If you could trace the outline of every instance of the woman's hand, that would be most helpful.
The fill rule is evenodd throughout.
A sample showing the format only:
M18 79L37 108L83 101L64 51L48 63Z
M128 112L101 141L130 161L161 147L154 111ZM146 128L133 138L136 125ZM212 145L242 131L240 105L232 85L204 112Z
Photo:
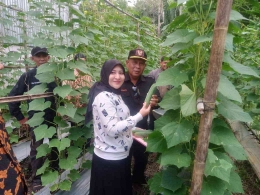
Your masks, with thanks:
M149 104L147 108L147 106L145 102L144 101L143 106L139 112L143 117L144 117L149 114L149 113L151 109L151 105Z

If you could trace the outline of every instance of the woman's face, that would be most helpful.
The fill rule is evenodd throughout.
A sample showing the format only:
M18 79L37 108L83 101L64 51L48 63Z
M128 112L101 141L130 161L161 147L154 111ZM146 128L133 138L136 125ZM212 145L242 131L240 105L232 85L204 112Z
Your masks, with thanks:
M109 77L109 85L114 88L117 89L119 89L122 85L124 81L125 77L123 70L121 66L117 65L117 67L116 65L110 74Z

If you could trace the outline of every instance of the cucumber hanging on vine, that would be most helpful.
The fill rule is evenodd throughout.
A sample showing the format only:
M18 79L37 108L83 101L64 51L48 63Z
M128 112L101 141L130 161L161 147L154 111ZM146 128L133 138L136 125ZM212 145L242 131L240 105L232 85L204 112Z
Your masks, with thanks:
M155 82L150 88L146 96L145 100L147 107L149 105L151 98L155 91L156 87Z
M140 137L148 137L149 134L153 132L152 130L132 130L133 135Z

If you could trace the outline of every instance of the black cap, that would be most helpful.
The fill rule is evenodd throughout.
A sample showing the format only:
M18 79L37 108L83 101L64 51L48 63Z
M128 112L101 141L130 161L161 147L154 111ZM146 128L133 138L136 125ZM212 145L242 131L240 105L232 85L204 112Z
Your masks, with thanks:
M31 55L34 56L35 56L40 53L43 53L49 55L47 49L48 48L34 47L31 51Z
M82 58L86 59L86 56L85 55L81 53L77 53L74 57L74 60L78 60L78 59Z
M147 55L144 50L140 49L134 49L136 50L132 50L129 52L128 59L142 59L146 61L147 59Z

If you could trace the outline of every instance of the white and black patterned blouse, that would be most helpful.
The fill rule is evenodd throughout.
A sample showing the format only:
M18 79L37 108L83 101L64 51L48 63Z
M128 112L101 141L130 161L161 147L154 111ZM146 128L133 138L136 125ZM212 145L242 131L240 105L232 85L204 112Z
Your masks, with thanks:
M96 96L92 105L93 109L94 136L95 137L94 142L95 149L94 150L95 154L104 159L111 160L118 160L126 158L129 154L129 151L133 141L131 129L135 127L136 123L142 120L142 116L139 112L135 116L131 116L128 108L125 104L120 95L105 91L100 93Z

